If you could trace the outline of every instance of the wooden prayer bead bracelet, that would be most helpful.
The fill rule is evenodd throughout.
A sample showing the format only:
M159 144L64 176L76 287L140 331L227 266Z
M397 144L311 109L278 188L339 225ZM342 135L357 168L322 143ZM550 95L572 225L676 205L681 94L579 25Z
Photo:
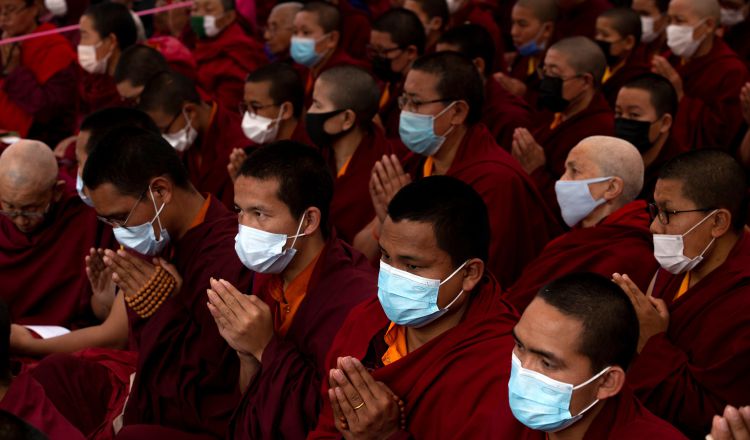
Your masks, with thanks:
M149 281L132 297L125 297L125 301L129 307L135 311L141 318L147 318L153 315L169 296L176 285L175 279L165 270L161 267L157 267L155 272Z

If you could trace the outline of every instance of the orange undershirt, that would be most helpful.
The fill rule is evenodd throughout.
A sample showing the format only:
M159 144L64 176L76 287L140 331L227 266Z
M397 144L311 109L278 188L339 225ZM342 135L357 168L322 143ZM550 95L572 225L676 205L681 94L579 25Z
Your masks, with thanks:
M687 292L689 288L690 278L690 272L687 272L684 277L679 289L673 300L673 301L676 300Z
M381 359L384 365L388 365L406 356L408 353L406 338L406 327L398 325L392 322L391 322L384 337L385 342L389 347Z
M379 103L379 109L382 110L390 100L390 93L389 86L390 88L390 83L386 83L382 94Z
M352 154L338 171L336 177L339 178L343 176L346 172L353 156Z
M553 130L557 128L563 121L562 120L562 113L554 113L554 118L550 126L550 129Z
M533 56L529 58L529 59L527 67L527 76L531 76L537 69L537 67L539 63L539 57L537 56Z
M269 282L269 290L272 297L277 303L274 313L274 327L277 334L285 336L301 303L306 295L310 280L317 262L323 250L308 265L287 287L285 292L283 288L283 281L280 275L273 276Z
M433 174L434 166L433 167L434 162L433 158L431 156L426 158L426 160L423 166L423 177L428 177L432 175Z
M625 60L623 60L613 68L611 70L608 65L607 67L604 74L602 78L602 84L606 83L611 77L625 65Z
M206 214L210 204L211 196L209 193L205 198L204 202L195 218L193 220L189 229L196 227L203 223L205 220Z

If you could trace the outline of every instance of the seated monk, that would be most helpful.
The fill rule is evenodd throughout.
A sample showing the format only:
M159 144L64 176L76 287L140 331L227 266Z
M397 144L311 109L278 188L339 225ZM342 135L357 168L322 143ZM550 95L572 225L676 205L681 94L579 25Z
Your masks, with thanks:
M353 65L361 67L368 67L367 63L355 59L348 55L341 46L341 14L336 6L320 1L314 1L305 4L296 14L294 20L294 32L290 45L290 55L293 60L302 70L302 77L305 84L305 106L311 105L314 82L323 71L329 68L340 65Z
M141 93L150 79L161 72L165 72L170 70L170 66L162 54L157 49L142 45L134 45L123 52L117 65L113 75L118 93L122 101L130 106L135 106L138 102Z
M640 45L641 33L641 21L639 15L629 8L615 8L604 12L596 20L596 42L604 53L607 65L602 81L602 92L612 108L614 108L618 92L624 84L639 76L650 72L650 57L645 52L644 47Z
M85 115L106 107L117 106L122 104L113 75L121 54L126 49L136 43L137 33L135 24L127 7L118 3L104 2L90 6L80 20L80 42L78 46L78 62L84 71L78 92L79 96L79 114Z
M728 150L732 142L739 133L742 123L739 94L744 83L750 78L747 67L727 45L723 40L715 35L720 17L720 8L717 0L672 0L669 6L670 24L667 28L667 41L672 57L653 56L652 71L667 78L674 86L680 103L674 129L675 137L679 143L694 149L720 147Z
M223 107L216 102L202 100L193 82L178 73L170 72L163 72L153 77L147 84L140 96L138 108L150 116L165 138L181 157L192 183L199 191L210 193L228 207L233 206L233 185L227 170L230 155L234 148L243 148L249 144L242 132L240 118L236 110Z
M518 281L506 291L505 298L521 312L527 307L539 290L549 281L570 273L587 271L609 276L616 271L630 273L639 286L646 287L658 266L654 258L646 202L636 201L643 184L644 166L640 154L632 145L620 139L600 136L585 139L572 149L566 161L566 172L556 184L557 199L564 219L572 229L553 240L543 249L540 255L526 266Z
M618 94L615 109L615 136L630 142L640 151L645 165L644 184L639 199L651 201L659 170L666 162L685 150L683 146L677 144L671 132L678 105L677 96L671 83L660 75L648 74L637 78L623 85Z
M32 138L53 146L74 132L75 114L69 110L75 106L76 98L74 85L78 80L75 51L60 33L47 36L32 38L24 41L0 46L2 57L2 69L0 79L0 129L16 132L21 138ZM31 0L13 0L2 4L8 13L0 26L3 38L17 37L55 29L54 25L47 23L39 24L38 18L41 14L41 4Z
M376 215L369 192L369 184L372 170L376 162L385 155L391 155L393 150L381 127L371 121L377 113L380 92L371 74L359 68L351 66L338 66L325 71L317 78L313 94L313 103L307 111L305 120L308 133L313 142L321 151L335 177L335 187L330 216L333 225L344 241L351 243L357 233L367 226Z
M488 72L501 71L506 71L504 42L499 22L494 17L493 2L489 2L485 0L451 0L447 2L450 14L450 19L447 28L448 31L456 27L462 26L466 24L472 24L480 27L486 30L490 37L491 45L487 46L493 49L493 64L487 66Z
M211 275L226 280L242 290L249 288L250 275L232 251L237 228L235 216L210 195L202 195L192 186L177 154L162 137L142 129L126 127L110 131L88 156L83 175L86 190L102 220L112 225L116 237L124 249L106 252L102 262L113 272L112 278L122 293L111 312L125 315L128 328L129 347L138 352L134 381L130 387L128 381L112 384L98 380L123 368L117 361L129 353L116 350L99 350L108 357L103 361L93 361L84 357L59 354L47 357L32 371L58 409L86 436L118 434L118 438L153 438L154 432L176 439L191 432L190 438L215 438L225 434L231 415L241 398L235 386L239 378L239 361L234 351L223 341L206 306L206 293ZM114 427L112 421L121 413L127 397L123 416ZM99 420L88 417L90 413L101 414Z
M727 44L746 64L750 64L750 0L725 0L720 2L721 8L720 24L723 28L723 39Z
M716 150L698 150L680 155L664 165L656 184L651 229L654 235L654 255L661 266L645 294L625 275L615 274L613 278L631 297L640 321L639 355L628 372L629 381L639 399L655 414L670 422L691 438L703 437L710 429L713 415L722 412L727 404L737 406L747 403L750 381L746 366L750 364L750 327L747 322L750 273L750 242L744 229L746 210L746 183L743 169L730 155Z
M405 0L402 6L416 15L422 23L426 38L424 54L434 53L437 42L442 34L446 29L450 21L450 13L446 1L442 0Z
M334 183L323 157L307 146L289 141L281 141L261 148L251 154L244 164L236 181L235 201L239 211L239 228L235 248L240 260L255 273L251 295L244 295L225 280L212 280L208 296L210 310L222 335L239 356L241 367L240 390L244 395L230 428L229 438L305 438L309 429L315 425L320 404L320 387L326 376L325 359L334 337L350 310L360 303L374 297L376 292L375 271L366 259L338 238L328 220L329 208L334 192Z
M419 180L401 189L390 203L379 241L381 252L378 297L365 302L353 310L338 333L327 358L327 383L323 385L323 404L317 427L308 438L441 438L517 438L524 428L511 416L507 399L508 364L498 363L512 348L511 330L518 316L500 297L500 289L496 279L485 268L489 250L490 228L487 210L481 197L467 184L448 176L434 176Z
M193 31L198 38L193 52L197 65L196 75L198 84L219 104L231 111L235 110L241 101L245 78L248 73L267 63L262 44L246 34L238 23L234 0L197 0L193 3L190 21Z
M304 5L298 2L286 2L277 4L272 8L268 17L263 35L265 43L264 50L271 62L283 61L284 62L291 61L289 51L294 28L294 18L296 14Z
M669 19L667 13L669 4L669 0L632 0L631 9L639 14L641 22L641 39L640 41L644 48L647 57L660 54L668 49L666 42L666 29Z
M556 205L554 190L555 181L565 172L565 161L570 150L584 138L597 135L611 136L614 132L612 111L600 91L600 82L606 67L605 57L599 47L592 41L584 37L573 37L556 42L546 53L543 72L544 77L539 86L538 105L546 111L537 116L531 130L520 128L514 133L513 154L526 172L530 174L550 207L554 209Z
M611 2L607 0L558 0L559 14L555 28L555 35L552 41L558 41L562 39L578 36L586 37L590 39L594 38L596 31L596 19L605 11L613 7Z
M437 45L437 52L449 50L458 52L471 59L477 67L484 85L485 96L482 111L482 121L500 146L510 153L515 128L529 126L531 122L531 109L523 98L513 95L491 76L494 57L491 35L483 28L474 24L467 24L452 28L442 35Z
M636 347L638 343L638 318L627 296L607 277L590 273L576 273L563 276L542 287L512 331L516 342L511 361L511 376L508 386L510 406L516 418L530 428L545 433L548 440L593 440L597 439L628 440L639 438L679 440L686 440L685 436L668 423L649 412L636 398L626 382L626 371L636 357Z
M8 147L0 156L0 205L2 209L0 219L0 277L3 281L0 298L7 303L12 321L20 324L53 325L72 327L88 324L94 321L90 303L92 292L86 276L84 260L90 248L100 246L95 212L81 201L72 185L61 179L53 152L48 146L36 141L22 140Z
M447 175L457 178L470 185L480 194L488 208L492 231L487 270L495 276L502 285L509 286L520 274L523 267L537 255L548 241L559 233L559 227L531 180L509 153L499 147L487 129L480 121L484 94L481 78L475 65L464 56L450 51L427 55L417 60L408 74L400 103L402 108L400 130L400 139L412 153L404 159L404 167L411 175L405 174L397 158L385 156L375 167L371 181L371 192L377 216L370 229L359 233L355 242L371 257L377 254L377 246L372 244L385 218L385 207L395 191L409 181L410 177L419 178L435 175Z
M382 14L373 24L370 37L368 57L372 64L372 71L376 78L381 81L383 91L380 100L378 114L388 138L398 138L398 131L400 110L398 106L398 99L403 92L403 82L414 61L424 53L425 43L425 33L421 22L414 12L401 8L393 8Z

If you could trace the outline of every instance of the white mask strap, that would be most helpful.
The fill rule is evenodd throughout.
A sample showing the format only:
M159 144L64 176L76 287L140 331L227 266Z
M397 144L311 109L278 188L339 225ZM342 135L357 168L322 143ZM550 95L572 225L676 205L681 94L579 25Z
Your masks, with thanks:
M717 209L716 209L712 211L707 215L700 221L683 234L682 235L683 238L703 223L710 217L719 210Z
M300 233L301 228L304 221L304 213L303 215L298 226L296 233L292 236L286 238L295 238L290 246L290 249L295 247L294 246L295 242L296 243L298 237L307 235L304 233Z
M442 309L445 310L449 310L452 305L461 297L464 292L463 288L456 297L447 305Z
M157 221L159 225L160 231L164 229L163 228L161 224L159 215L165 206L165 205L164 201L159 209L158 207L157 209L154 196L150 186L149 187L149 191L152 199L152 203L156 212L155 217L150 223L151 225L155 221Z
M467 260L461 265L452 273L446 278L442 281L441 280L440 285L442 285L449 280L455 275L463 268L464 268L469 261L470 260Z
M611 367L607 366L609 367L606 367L598 373L585 382L580 384L573 387L573 390L575 390L583 387L591 383L600 377L611 369Z

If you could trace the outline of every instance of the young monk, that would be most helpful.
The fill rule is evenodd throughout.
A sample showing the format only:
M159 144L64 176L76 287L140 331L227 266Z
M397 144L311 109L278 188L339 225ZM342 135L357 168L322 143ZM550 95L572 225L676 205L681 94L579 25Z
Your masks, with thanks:
M633 0L631 7L635 12L639 14L641 22L641 39L646 55L650 57L654 55L660 54L668 49L666 42L666 29L668 22L668 17L667 13L669 4L669 0Z
M493 64L488 66L488 71L492 72L506 70L504 42L500 26L494 16L495 11L491 2L480 0L449 0L448 4L450 15L450 19L446 30L467 24L472 24L485 29L490 36L491 46L493 49Z
M449 24L450 18L450 12L447 6L447 2L440 0L407 0L403 2L403 7L416 15L422 23L426 38L424 54L433 53L438 40Z
M493 276L484 270L490 234L487 211L482 198L468 185L448 176L432 176L406 186L391 200L379 243L382 252L378 285L378 298L364 302L352 312L337 335L328 357L328 383L323 385L324 403L317 428L308 438L355 438L366 435L376 438L483 438L491 435L512 438L519 434L519 426L510 414L504 388L509 368L500 367L496 360L510 351L512 344L509 333L516 314L499 297L499 288ZM460 395L460 399L445 398Z
M159 51L153 48L142 45L135 45L125 50L122 54L113 75L118 93L123 103L135 106L138 102L141 93L150 79L160 73L169 71L170 67L167 61Z
M375 273L368 261L338 238L327 217L334 192L334 183L325 161L314 149L291 141L282 141L257 149L245 162L236 181L235 195L240 224L235 247L239 259L250 269L256 272L251 296L244 295L227 281L212 279L208 297L209 307L221 334L237 353L241 362L240 390L244 395L230 428L230 438L303 438L316 422L320 399L319 388L326 377L325 358L333 338L351 309L361 302L376 296Z

